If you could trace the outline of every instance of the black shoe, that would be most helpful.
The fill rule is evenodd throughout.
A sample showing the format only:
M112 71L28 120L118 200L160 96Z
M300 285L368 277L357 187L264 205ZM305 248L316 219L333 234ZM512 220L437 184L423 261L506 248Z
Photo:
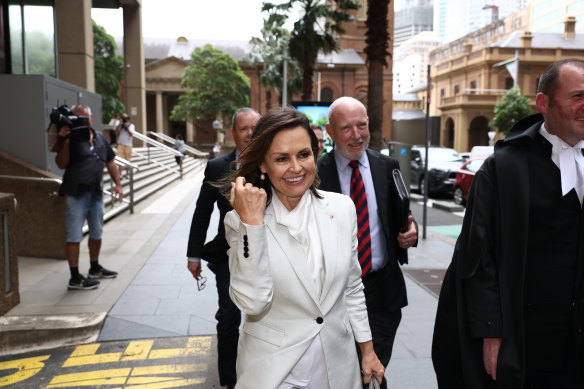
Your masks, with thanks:
M70 279L68 286L68 289L73 290L87 290L96 289L100 283L99 281L86 278L80 275L79 278L74 279Z
M98 268L93 270L90 269L88 274L88 278L93 279L105 279L116 278L118 274L117 272L105 269L103 266L99 265L98 264Z

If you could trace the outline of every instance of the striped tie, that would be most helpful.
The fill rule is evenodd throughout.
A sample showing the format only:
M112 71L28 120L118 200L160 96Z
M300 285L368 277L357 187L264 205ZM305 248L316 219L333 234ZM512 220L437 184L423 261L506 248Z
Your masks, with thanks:
M354 160L349 162L350 167L353 169L352 172L350 186L350 196L355 204L357 216L358 229L357 233L358 243L358 257L362 272L361 278L371 270L371 237L369 225L369 221L367 199L365 187L359 168L359 162Z

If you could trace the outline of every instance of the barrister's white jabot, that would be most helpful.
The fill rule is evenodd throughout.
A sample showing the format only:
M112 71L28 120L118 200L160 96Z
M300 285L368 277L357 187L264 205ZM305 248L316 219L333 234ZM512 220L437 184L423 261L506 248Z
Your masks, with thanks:
M582 140L572 147L557 136L549 133L543 124L540 132L552 145L552 159L559 168L561 173L562 195L564 196L574 188L582 204L584 196L584 155L582 154L584 147L584 140Z

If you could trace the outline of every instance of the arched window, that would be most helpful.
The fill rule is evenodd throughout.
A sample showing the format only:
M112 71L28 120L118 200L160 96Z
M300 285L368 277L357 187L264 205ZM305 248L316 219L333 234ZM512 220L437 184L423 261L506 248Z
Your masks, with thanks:
M332 102L333 100L333 92L331 88L327 87L321 89L321 95L320 100L326 102Z

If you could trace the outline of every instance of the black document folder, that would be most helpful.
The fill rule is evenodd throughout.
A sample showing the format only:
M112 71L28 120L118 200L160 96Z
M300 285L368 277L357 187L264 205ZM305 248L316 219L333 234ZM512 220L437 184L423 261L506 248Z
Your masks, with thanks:
M403 178L399 169L394 169L392 173L395 184L397 189L399 200L398 212L398 216L400 221L401 228L401 232L406 232L408 227L408 222L410 199L409 194L404 183Z

